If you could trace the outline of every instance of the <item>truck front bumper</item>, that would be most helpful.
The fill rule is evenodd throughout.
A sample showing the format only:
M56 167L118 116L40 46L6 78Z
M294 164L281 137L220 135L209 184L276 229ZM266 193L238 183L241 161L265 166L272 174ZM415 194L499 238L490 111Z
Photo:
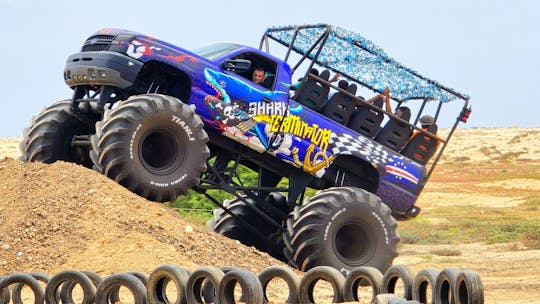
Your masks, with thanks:
M123 54L109 51L98 51L96 52L82 52L74 54L68 57L64 73L64 79L67 85L71 87L82 85L106 85L118 87L123 89L133 85L143 65L143 63Z

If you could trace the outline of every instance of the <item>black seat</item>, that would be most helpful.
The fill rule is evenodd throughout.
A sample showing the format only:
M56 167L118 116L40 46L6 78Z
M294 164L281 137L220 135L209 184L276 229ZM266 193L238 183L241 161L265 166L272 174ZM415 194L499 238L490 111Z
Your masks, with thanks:
M402 122L391 118L380 131L376 136L375 140L380 143L395 151L400 151L410 138L412 131L411 126L407 123ZM409 121L411 114L409 109L407 108L403 113L400 118L406 121Z
M350 118L354 112L356 106L356 102L354 99L338 90L335 94L333 94L324 108L322 113L326 116L346 126L350 119ZM353 95L356 93L357 87L354 83L350 85L346 80L339 80L338 87Z
M320 84L312 78L308 77L300 87L294 97L296 101L304 105L317 111L320 111L326 103L326 99L329 92L329 87L325 85ZM328 81L331 73L327 70L325 70L318 76L322 79ZM314 73L313 70L317 71L313 69L309 72L317 76L318 73Z
M437 139L431 135L425 134L421 132L417 132L411 139L407 144L402 151L403 155L421 164L426 164L433 155L437 149L439 143ZM437 124L432 124L425 130L432 134L436 134L438 130Z
M381 112L378 112L371 109L367 106L359 106L356 110L351 119L349 123L349 127L359 133L363 134L369 138L373 138L376 134L385 115ZM383 97L381 96L375 100L373 104L375 106L382 109L383 103Z
M275 75L268 75L263 81L261 85L266 88L270 90L272 90L274 85L275 77Z

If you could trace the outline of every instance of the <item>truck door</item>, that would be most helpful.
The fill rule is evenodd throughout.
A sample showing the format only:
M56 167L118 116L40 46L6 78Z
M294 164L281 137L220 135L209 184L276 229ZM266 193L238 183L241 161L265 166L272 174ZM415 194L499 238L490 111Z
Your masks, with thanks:
M269 125L276 116L286 115L288 103L288 91L273 90L279 82L281 69L278 69L277 63L261 55L250 52L245 52L224 60L220 65L221 69L206 68L204 72L206 80L217 92L217 96L208 96L205 100L208 107L212 109L213 115L224 135L242 143L261 153L272 149L270 143L272 136ZM254 69L258 69L257 73L263 75L262 80L257 83L253 81Z

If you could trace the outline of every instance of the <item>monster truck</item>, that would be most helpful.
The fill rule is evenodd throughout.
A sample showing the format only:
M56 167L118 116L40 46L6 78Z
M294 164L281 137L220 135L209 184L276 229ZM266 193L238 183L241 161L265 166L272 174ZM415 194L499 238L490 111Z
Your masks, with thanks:
M330 265L345 273L360 265L372 266L384 271L398 254L396 221L415 217L420 211L415 203L458 124L466 121L470 112L469 97L422 76L391 58L370 41L355 33L330 25L314 25L271 27L264 33L259 48L222 43L190 51L140 33L114 28L102 29L85 41L80 52L69 56L64 72L65 83L74 91L71 97L48 106L25 129L20 147L23 161L51 163L60 160L80 164L96 170L143 197L155 201L171 201L193 189L203 194L218 207L209 225L212 230L255 247L304 270L320 265ZM421 114L432 106L436 123L444 106L455 100L464 102L446 138L438 137L436 129L425 130L415 126ZM413 121L383 110L380 105L385 98L397 106L417 105L418 113ZM243 182L238 168L244 168L258 172L258 182L251 184ZM264 82L258 84L251 81L251 74L256 67L266 70ZM209 193L217 189L233 194L234 199L221 202ZM292 71L303 74L301 85L291 96ZM282 59L269 54L270 43L281 46ZM341 74L343 78L336 87L329 80L330 71ZM358 86L377 98L367 101L356 93ZM297 62L292 69L289 63L294 57ZM413 130L419 133L409 140Z

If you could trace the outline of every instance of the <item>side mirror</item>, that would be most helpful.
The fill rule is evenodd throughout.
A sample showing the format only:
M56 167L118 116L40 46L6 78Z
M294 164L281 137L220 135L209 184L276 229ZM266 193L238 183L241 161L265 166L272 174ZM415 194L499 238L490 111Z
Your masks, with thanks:
M251 70L251 62L250 60L242 59L228 59L230 60L226 60L223 64L223 69L231 72L238 73L242 73L247 72Z

